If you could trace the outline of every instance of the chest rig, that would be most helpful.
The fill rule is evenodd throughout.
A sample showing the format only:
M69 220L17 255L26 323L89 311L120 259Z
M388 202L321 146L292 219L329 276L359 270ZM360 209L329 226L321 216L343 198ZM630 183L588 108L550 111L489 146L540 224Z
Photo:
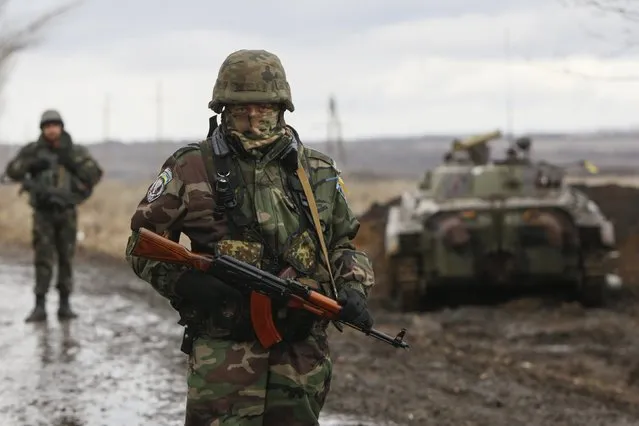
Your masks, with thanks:
M199 143L208 179L214 192L215 205L213 214L216 220L226 219L229 227L230 238L257 242L262 243L264 248L263 269L274 274L280 272L284 266L277 248L268 245L262 236L256 218L252 215L248 217L242 208L242 203L248 202L248 191L240 168L236 161L236 157L243 155L232 145L228 145L214 115L210 120L210 125L206 140ZM297 172L300 165L298 158L298 148L301 144L295 131L291 129L294 135L290 144L283 148L274 160L279 162L285 173L286 184L284 188L300 213L299 222L300 230L313 229L314 220L303 185Z
M242 203L246 203L248 190L236 158L243 154L228 144L214 116L210 120L210 126L206 139L198 144L191 144L189 149L200 148L208 179L214 194L213 216L217 220L227 220L229 230L228 237L232 239L262 243L264 250L261 269L278 275L286 266L278 249L265 244L257 219L254 215L247 216L246 212L253 209L242 209ZM320 246L330 279L330 286L326 283L321 283L325 294L337 298L337 293L315 199L308 176L302 163L308 164L306 157L299 159L298 148L302 145L296 131L289 126L293 136L290 143L282 149L273 160L279 162L283 170L286 181L284 188L290 198L297 206L300 231L307 230L315 233ZM285 305L273 304L274 320L284 339L291 341L304 339L315 324L319 324L314 314L301 310L288 310ZM240 321L229 337L233 339L244 340L254 336L249 321ZM205 252L209 247L197 247L192 243L192 250ZM186 329L184 341L188 341L192 337ZM338 323L332 322L341 332L342 328ZM282 311L286 312L284 317L278 317Z

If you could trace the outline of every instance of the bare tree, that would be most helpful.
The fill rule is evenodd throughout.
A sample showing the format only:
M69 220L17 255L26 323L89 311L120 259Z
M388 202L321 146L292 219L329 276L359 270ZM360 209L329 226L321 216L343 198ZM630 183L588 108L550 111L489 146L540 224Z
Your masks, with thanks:
M571 6L578 6L587 7L606 15L614 15L633 22L639 22L639 1L635 0L561 0L562 3Z
M0 93L13 59L16 54L34 45L40 41L43 31L53 20L81 3L80 0L71 2L41 13L28 19L24 22L15 24L11 22L7 12L8 7L11 0L0 0Z
M639 46L639 11L639 0L559 0L560 3L569 7L578 7L584 10L589 10L593 16L605 19L613 19L618 25L617 27L621 34L622 39L620 48L633 48ZM595 34L595 38L604 39L606 34Z
M611 59L636 54L639 49L639 0L556 0L563 6L580 10L582 13L576 15L576 23L601 51L597 55L602 59ZM563 69L562 73L589 80L599 80L623 82L639 82L639 74L613 75L596 75L569 69ZM579 15L583 17L585 12L593 26L587 26L580 22Z

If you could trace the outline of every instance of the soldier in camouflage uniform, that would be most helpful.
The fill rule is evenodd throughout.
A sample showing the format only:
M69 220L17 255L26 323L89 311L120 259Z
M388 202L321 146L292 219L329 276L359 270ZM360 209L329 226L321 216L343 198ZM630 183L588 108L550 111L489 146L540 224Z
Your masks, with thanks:
M35 256L35 290L36 300L34 309L26 319L27 322L37 322L46 320L45 298L48 291L57 254L59 304L58 315L59 319L71 319L77 316L71 308L69 298L73 288L72 263L76 244L77 222L76 206L90 196L93 188L101 178L102 170L84 147L73 144L71 137L64 129L64 123L59 113L54 110L47 110L42 115L40 123L41 134L38 140L23 147L14 159L9 162L5 173L8 178L23 182L23 190L28 191L30 204L34 210L32 240Z
M352 242L360 226L348 205L341 187L341 179L333 161L322 153L302 145L294 129L284 123L284 112L294 110L286 75L278 56L262 50L240 50L229 55L220 68L209 107L221 116L221 126L214 121L208 140L179 149L165 162L157 179L151 186L132 217L127 259L137 275L148 282L178 310L187 328L183 350L189 354L188 389L185 425L190 426L307 426L316 425L330 386L332 371L326 332L328 323L303 311L274 306L274 319L285 340L268 349L262 347L251 328L246 312L247 295L201 272L176 265L132 256L131 249L137 240L136 229L145 228L177 241L181 231L190 239L192 250L201 253L229 255L273 273L292 267L300 280L335 298L330 282L329 266L333 271L338 301L343 305L342 318L369 329L374 324L365 302L374 281L372 267L366 255L356 250ZM302 165L311 183L330 259L330 266L323 261L318 238L296 168ZM223 200L220 182L230 180L231 195Z

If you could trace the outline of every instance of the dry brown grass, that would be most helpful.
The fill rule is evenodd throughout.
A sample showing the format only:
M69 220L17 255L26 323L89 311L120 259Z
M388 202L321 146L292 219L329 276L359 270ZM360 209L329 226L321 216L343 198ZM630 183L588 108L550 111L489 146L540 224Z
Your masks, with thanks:
M119 182L107 181L100 184L96 189L94 194L88 201L79 207L79 230L85 235L78 243L79 250L87 250L117 257L123 256L127 239L130 234L129 220L137 204L145 193L148 183L128 185ZM26 193L18 197L18 185L8 185L0 187L1 206L0 211L0 232L3 244L29 244L31 239L32 216Z
M79 231L85 235L78 243L79 250L85 250L121 258L123 256L127 239L130 234L130 218L136 206L146 192L149 182L142 182L130 184L114 181L104 181L98 185L92 197L79 208ZM26 194L18 196L18 185L0 186L0 240L3 245L30 245L32 217ZM346 179L347 196L354 211L360 215L373 201L382 202L398 194L405 188L412 184L407 181L395 180Z
M381 203L401 194L402 192L416 187L416 182L408 179L388 178L373 178L351 177L345 174L344 181L345 179L346 197L353 211L358 215L363 214L373 202Z

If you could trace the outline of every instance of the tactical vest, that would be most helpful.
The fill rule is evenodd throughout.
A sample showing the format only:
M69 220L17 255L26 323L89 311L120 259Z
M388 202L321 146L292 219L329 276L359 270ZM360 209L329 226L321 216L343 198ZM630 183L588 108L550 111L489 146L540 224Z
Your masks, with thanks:
M49 188L53 188L71 194L72 192L72 177L65 167L59 164L57 155L43 148L39 148L36 154L38 158L45 158L50 162L51 166L37 174L32 179L37 187L44 191ZM62 209L46 201L41 198L40 190L29 190L29 202L32 207L37 210L41 210Z
M244 245L241 251L242 256L236 256L227 250L210 254L227 254L274 274L279 274L285 267L292 266L298 273L305 274L297 261L288 257L285 261L279 247L271 247L265 242L256 217L246 215L242 204L249 202L247 194L248 190L236 159L238 153L227 143L214 118L212 118L210 131L205 140L185 146L174 154L175 159L188 151L200 149L214 199L213 215L218 219L226 217L228 225L227 241L255 242L261 246L261 253L251 253L251 247ZM314 236L313 220L301 181L295 172L298 166L298 151L302 146L296 131L289 127L294 136L290 144L284 148L275 160L279 162L286 175L286 185L290 197L295 203L299 212L299 233L309 230ZM310 313L299 310L290 310L283 305L274 304L274 320L286 340L295 340L304 339L316 322L316 318ZM246 315L231 332L231 338L242 340L254 338L249 319ZM199 246L196 242L192 242L192 250L196 252L211 252L211 247ZM217 242L215 249L225 248L227 240ZM316 237L311 241L315 248L314 253L318 253ZM179 238L179 231L171 237L177 242ZM308 159L303 159L304 167L308 170ZM243 309L245 315L247 310Z

